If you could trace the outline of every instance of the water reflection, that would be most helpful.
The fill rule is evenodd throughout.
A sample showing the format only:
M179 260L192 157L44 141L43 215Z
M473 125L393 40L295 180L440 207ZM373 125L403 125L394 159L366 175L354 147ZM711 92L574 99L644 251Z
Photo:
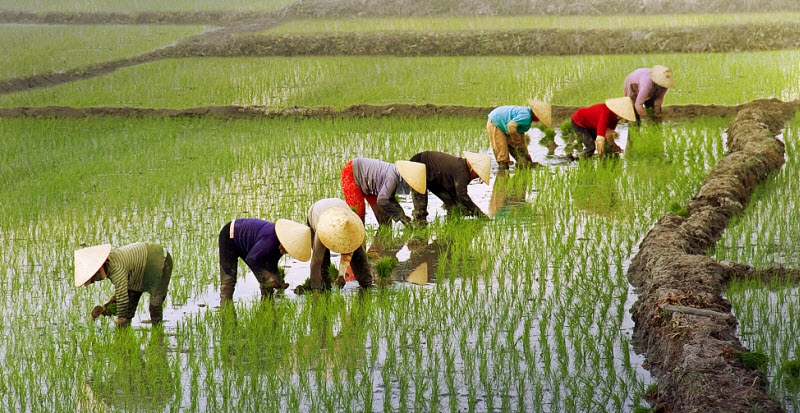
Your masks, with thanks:
M92 351L94 366L92 379L85 382L83 388L78 389L77 412L144 411L164 411L173 400L180 381L174 376L167 355L167 347L163 330L157 327L151 331L149 340L141 350L139 340L134 338L132 331L120 331L108 337L108 341L97 342Z

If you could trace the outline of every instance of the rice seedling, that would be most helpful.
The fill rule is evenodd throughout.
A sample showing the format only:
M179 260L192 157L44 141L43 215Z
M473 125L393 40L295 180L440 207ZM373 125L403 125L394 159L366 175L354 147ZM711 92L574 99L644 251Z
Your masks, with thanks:
M170 26L160 25L122 26L35 25L1 25L0 36L6 40L0 46L0 52L4 57L0 62L0 79L46 74L85 67L97 63L135 56L167 45L191 35L198 34L208 28L200 26Z
M664 104L741 104L758 98L773 97L789 101L800 97L800 86L795 82L800 64L800 52L786 51L741 53L589 56L485 57L384 57L378 60L372 57L220 58L191 58L159 61L121 69L107 75L57 86L0 96L0 107L59 105L76 107L121 106L160 108L182 108L212 105L261 105L273 108L330 106L341 108L357 103L380 105L403 103L479 106L484 107L525 102L519 91L554 104L582 106L604 101L608 97L622 94L624 75L637 67L665 64L673 70L680 87L668 93ZM516 70L521 65L532 69L528 71ZM765 67L764 61L773 62Z
M102 119L75 120L41 119L0 119L0 173L9 178L0 185L0 239L7 247L0 259L0 302L4 308L0 323L7 336L0 346L4 401L14 410L73 410L90 397L74 390L75 377L100 379L100 369L125 363L135 355L152 362L155 376L172 390L160 393L134 379L135 390L102 376L108 388L143 398L157 410L218 410L359 411L371 409L588 411L632 408L651 380L630 348L626 320L631 301L625 270L637 242L671 202L688 199L724 151L720 137L728 119L701 119L681 124L665 124L640 138L660 141L660 156L646 156L645 145L636 145L617 162L588 161L514 172L496 188L507 192L506 213L489 220L439 218L423 230L387 228L376 234L374 216L367 214L368 245L418 237L441 247L434 284L410 288L403 283L355 294L348 290L298 297L290 292L272 301L260 302L250 274L240 279L233 308L217 309L218 262L215 238L223 223L240 216L302 220L313 200L341 195L337 180L343 163L357 155L406 160L422 147L453 153L489 150L482 119L215 120L211 119ZM162 347L147 341L156 332L136 318L130 334L117 334L108 322L89 323L89 309L110 294L110 287L76 290L71 284L71 251L79 245L110 241L116 245L141 239L165 243L176 258L176 267L168 300ZM585 206L591 192L575 193L582 180L614 192L613 213L604 214ZM305 281L309 267L285 258L286 281L295 286ZM482 209L487 210L494 187L474 183L469 189ZM403 247L397 250L397 271L404 271ZM124 338L122 344L100 345Z

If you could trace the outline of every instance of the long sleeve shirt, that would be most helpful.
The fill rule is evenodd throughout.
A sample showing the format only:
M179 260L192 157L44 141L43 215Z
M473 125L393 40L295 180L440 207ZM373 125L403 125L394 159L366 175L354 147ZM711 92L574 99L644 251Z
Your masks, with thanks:
M163 267L166 255L166 251L162 245L139 242L111 250L108 260L107 274L115 288L115 296L117 304L117 314L124 314L133 313L135 308L129 309L129 291L144 292L150 293L158 287L163 275Z
M579 126L587 129L596 131L596 136L605 136L606 129L615 129L620 118L608 108L605 103L601 103L595 105L578 109L572 116L572 121Z
M278 274L278 263L283 254L280 251L280 244L275 229L275 224L271 222L259 219L251 218L246 218L242 219L237 219L232 223L233 227L233 240L235 244L243 254L245 262L255 275L267 271L272 274Z
M654 99L653 105L657 108L661 107L665 96L668 90L667 88L659 87L652 81L650 68L639 68L630 73L625 79L624 90L625 96L634 99L634 107L637 113L641 116L646 116L647 114L644 104L650 99Z
M466 160L449 154L433 151L425 151L414 155L410 160L414 162L422 163L426 165L426 173L427 189L436 194L442 192L447 193L469 212L472 215L479 216L483 214L479 207L472 201L468 193L467 187L471 180L470 175L470 168Z
M363 194L367 196L377 196L377 204L383 215L395 221L405 221L406 217L400 205L394 197L395 193L402 183L402 179L395 164L385 162L375 159L359 157L353 160L353 175L356 183Z
M522 134L526 132L530 129L533 122L539 121L530 108L523 106L500 106L491 111L488 116L492 123L505 134L517 133ZM508 123L512 123L510 128Z

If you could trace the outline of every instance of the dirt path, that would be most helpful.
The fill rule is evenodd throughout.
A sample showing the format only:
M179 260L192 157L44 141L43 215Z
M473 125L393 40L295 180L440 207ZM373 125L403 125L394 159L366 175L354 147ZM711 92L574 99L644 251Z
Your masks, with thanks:
M657 411L672 412L711 411L740 412L777 412L783 409L767 396L768 383L765 375L742 364L736 355L747 351L736 337L737 320L731 313L731 304L722 297L723 288L733 276L764 276L743 265L712 260L703 254L719 239L731 217L743 211L753 191L768 175L784 164L784 145L775 138L785 123L800 107L800 102L785 103L775 100L753 102L742 107L728 129L728 153L711 172L697 194L687 205L690 215L687 219L668 213L659 220L643 240L628 272L629 281L638 289L639 298L633 309L635 350L646 355L648 368L659 380L657 392L650 395L657 406ZM790 275L796 278L796 272L784 271L784 278Z
M79 108L50 106L46 107L32 107L0 108L0 118L33 117L52 117L75 118L115 116L170 118L177 117L211 117L225 119L270 118L283 117L314 118L402 117L484 117L495 107L471 107L467 106L391 104L392 105L355 105L342 109L336 109L328 107L317 107L313 108L297 107L282 109L273 109L261 106L212 106L184 109L159 109L120 107L101 107ZM664 120L683 120L701 116L723 117L735 115L742 106L692 105L677 105L663 107ZM558 123L569 118L579 107L569 106L553 106L553 121Z

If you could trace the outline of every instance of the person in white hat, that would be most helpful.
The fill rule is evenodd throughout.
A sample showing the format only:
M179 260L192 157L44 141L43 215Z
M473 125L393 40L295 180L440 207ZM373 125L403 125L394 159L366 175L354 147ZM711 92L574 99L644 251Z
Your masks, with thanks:
M283 289L287 287L278 277L278 263L283 254L288 253L298 261L309 261L311 253L310 229L305 225L281 218L276 223L254 218L235 219L224 225L219 235L220 279L220 293L221 305L232 301L237 279L238 261L241 257L253 273L259 283L262 300L271 297L274 289Z
M578 109L572 116L572 127L584 146L583 156L593 156L596 149L598 154L602 156L607 146L612 151L617 153L623 151L614 141L617 135L615 130L621 117L633 123L636 119L631 99L624 97L606 100L606 102Z
M662 109L662 104L665 96L668 90L675 88L675 84L672 72L669 68L660 65L656 65L651 68L640 68L633 71L626 77L624 85L624 95L630 98L634 103L634 107L636 114L637 122L643 117L647 116L647 108L653 108L653 118L658 121L663 120Z
M488 185L491 169L491 160L489 156L471 152L464 152L463 158L436 151L425 151L415 154L410 161L425 164L427 189L442 200L444 208L449 212L455 208L460 208L465 215L481 217L486 216L469 196L467 186L474 178L479 178ZM413 193L414 210L413 214L415 221L426 224L428 197L428 193Z
M501 106L496 108L489 113L486 127L495 157L501 169L507 169L512 163L510 157L514 157L519 167L531 167L539 165L530 158L525 134L532 126L533 122L541 122L548 128L552 128L551 106L547 103L538 100L528 99L528 106Z
M163 322L163 304L166 297L173 266L172 257L162 245L140 242L118 248L114 248L107 244L76 250L74 254L75 276L75 285L79 287L106 279L110 279L115 288L115 294L106 306L116 302L116 325L120 327L128 326L135 314L141 295L145 292L150 294L149 312L153 325Z
M411 221L395 198L395 193L409 187L414 191L425 194L426 188L425 165L408 161L398 161L393 164L370 158L359 157L345 164L341 174L341 182L345 200L349 206L353 208L363 223L366 214L365 201L369 203L380 225L391 224L392 221L399 221L406 224Z
M350 265L353 273L361 288L367 288L373 285L373 279L363 245L365 237L365 230L363 222L344 200L336 198L327 198L315 202L311 207L308 213L308 225L311 229L312 245L312 256L310 264L310 273L311 285L313 289L330 289L332 280L329 275L330 257L331 251L340 254L339 274L343 276Z

